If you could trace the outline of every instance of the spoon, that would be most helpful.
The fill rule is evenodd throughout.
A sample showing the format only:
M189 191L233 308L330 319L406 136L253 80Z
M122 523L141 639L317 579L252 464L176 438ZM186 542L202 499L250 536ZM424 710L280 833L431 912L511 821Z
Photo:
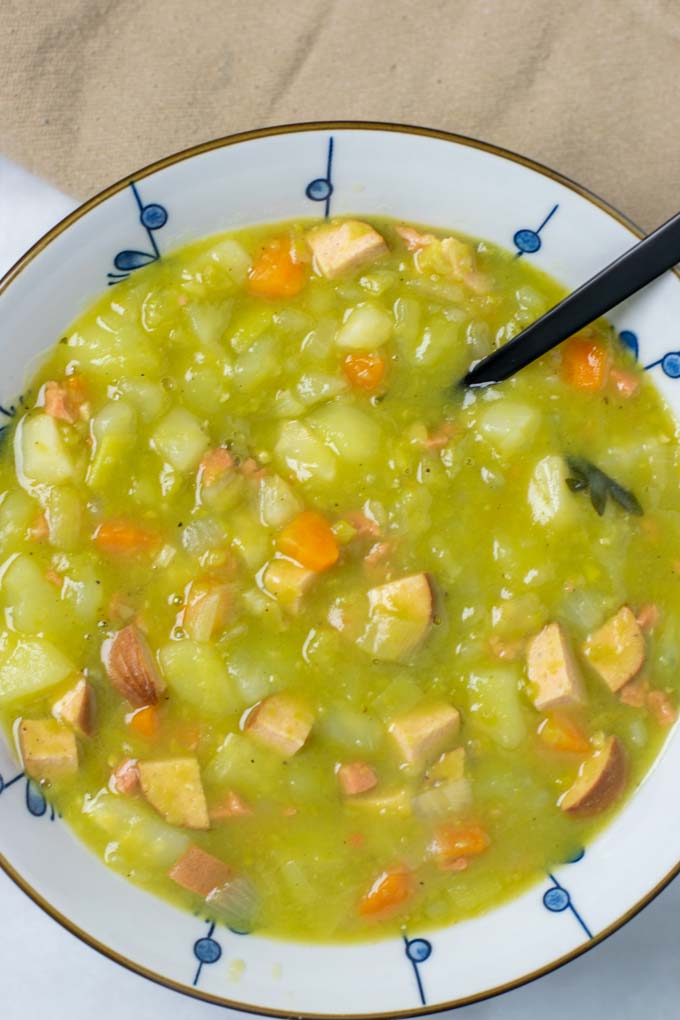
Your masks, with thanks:
M480 361L460 380L460 385L467 387L478 387L505 380L584 327L588 325L671 268L680 260L680 213L678 213L573 292L504 345Z

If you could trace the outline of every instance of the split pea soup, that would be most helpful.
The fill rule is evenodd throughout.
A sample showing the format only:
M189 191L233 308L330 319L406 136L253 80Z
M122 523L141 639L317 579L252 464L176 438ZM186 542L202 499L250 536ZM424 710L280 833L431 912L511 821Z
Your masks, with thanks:
M418 932L490 909L578 852L642 780L676 717L680 647L678 441L671 415L609 326L599 322L501 386L463 393L451 388L472 363L508 340L563 296L561 286L493 245L378 218L262 226L194 243L136 272L102 296L55 345L30 383L0 452L0 714L24 767L74 831L107 865L153 893L242 931L314 940L373 938L395 931Z

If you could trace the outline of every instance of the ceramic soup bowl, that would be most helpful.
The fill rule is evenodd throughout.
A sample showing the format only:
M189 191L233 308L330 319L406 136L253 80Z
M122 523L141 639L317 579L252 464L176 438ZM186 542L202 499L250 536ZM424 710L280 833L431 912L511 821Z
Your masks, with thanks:
M680 737L674 731L649 775L610 825L576 858L539 877L534 887L488 914L447 928L352 945L310 945L239 935L203 916L186 914L142 891L108 869L78 841L54 813L37 786L24 777L13 750L0 741L0 865L40 905L70 931L112 959L179 992L258 1013L279 1015L410 1015L450 1007L498 993L555 968L600 941L647 903L676 873L680 859L680 813L675 808L680 767ZM42 239L0 283L0 426L14 415L29 364L102 290L192 239L249 224L309 216L380 214L446 227L490 240L533 262L569 287L575 287L635 242L640 233L619 213L582 188L531 161L472 140L432 131L377 124L327 123L268 129L218 140L161 161L116 184L80 208ZM611 315L621 340L634 351L672 408L680 414L680 278L670 273L621 306Z

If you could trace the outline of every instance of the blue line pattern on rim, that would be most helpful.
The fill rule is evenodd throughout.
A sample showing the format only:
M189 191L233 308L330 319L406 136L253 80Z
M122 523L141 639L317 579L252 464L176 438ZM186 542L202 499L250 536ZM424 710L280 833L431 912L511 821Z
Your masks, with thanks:
M0 795L20 782L20 780L25 779L25 806L30 815L36 818L44 817L49 811L49 820L54 821L56 816L54 808L47 802L39 785L31 779L22 771L6 782L0 774Z
M552 207L541 223L536 229L528 228L523 228L515 232L513 236L513 242L517 250L516 258L520 258L523 254L534 254L541 248L542 244L540 233L557 211L559 207L559 202Z
M660 366L666 376L671 379L676 379L680 378L680 351L671 351L666 353L661 357L645 365L643 370L648 371ZM622 330L619 334L619 340L632 354L637 361L639 359L640 351L639 339L636 333L630 330Z
M574 904L568 891L551 872L547 875L553 885L543 894L542 901L545 908L552 913L560 913L569 910L589 939L593 939L593 934ZM578 863L585 855L585 850L581 849L569 858L565 863Z
M206 935L196 940L193 946L193 951L194 955L198 961L198 965L192 983L193 987L197 987L204 964L208 965L216 963L222 957L222 949L219 943L213 937L215 926L214 921L207 921L208 927L208 931Z
M332 181L332 168L334 148L334 138L330 136L328 143L326 169L325 176L316 178L309 183L305 189L305 195L312 201L325 203L325 210L324 215L327 219L330 214L330 208L331 198L334 189Z
M17 406L14 404L4 405L0 404L0 416L9 420L0 426L0 444L10 428L10 424L17 414ZM23 394L17 399L22 408L25 406L24 401L24 396Z
M126 249L118 252L114 258L113 263L117 272L111 272L107 273L109 287L130 276L133 271L160 259L160 251L153 233L164 227L168 220L168 213L164 206L157 203L144 204L134 181L131 181L130 186L139 211L139 219L147 235L151 250L147 251L132 249Z
M421 1005L428 1005L420 972L420 965L423 963L431 956L433 949L431 942L423 938L409 939L403 935L404 948L407 959L411 962L416 982Z

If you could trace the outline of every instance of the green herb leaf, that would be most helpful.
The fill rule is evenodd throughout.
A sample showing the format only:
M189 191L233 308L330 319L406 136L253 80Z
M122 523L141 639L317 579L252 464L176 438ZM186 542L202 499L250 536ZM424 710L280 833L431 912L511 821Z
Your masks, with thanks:
M602 516L605 511L608 497L612 498L619 506L627 512L638 516L643 514L643 510L639 502L633 493L622 486L600 469L584 458L571 456L566 458L566 462L573 477L567 478L566 483L572 492L576 492L589 490L591 502L598 515Z

